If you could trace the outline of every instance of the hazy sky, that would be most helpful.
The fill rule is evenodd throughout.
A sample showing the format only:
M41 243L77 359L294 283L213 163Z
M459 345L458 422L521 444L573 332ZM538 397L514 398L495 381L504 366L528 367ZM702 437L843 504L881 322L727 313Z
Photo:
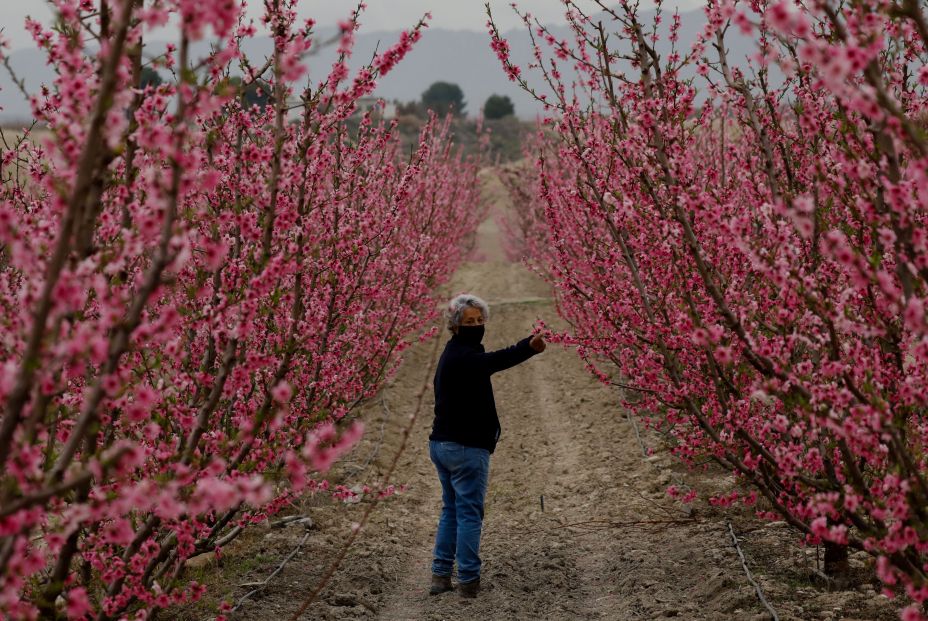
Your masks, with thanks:
M433 14L432 27L484 31L486 19L483 0L366 0L368 8L363 19L363 29L368 32L380 30L395 30L413 25L426 11ZM10 42L13 49L33 46L31 39L22 26L24 19L28 14L45 22L51 14L44 0L0 0L0 25L3 29L3 36ZM348 16L356 3L350 0L301 0L299 12L302 17L314 17L321 25L332 25ZM560 0L518 0L517 5L528 10L546 23L563 23L563 7ZM520 25L510 7L511 0L491 0L495 18L504 29ZM684 10L696 7L701 4L700 0L676 0L673 4ZM256 17L260 15L262 2L251 0L249 13ZM594 6L590 0L582 0L580 5Z

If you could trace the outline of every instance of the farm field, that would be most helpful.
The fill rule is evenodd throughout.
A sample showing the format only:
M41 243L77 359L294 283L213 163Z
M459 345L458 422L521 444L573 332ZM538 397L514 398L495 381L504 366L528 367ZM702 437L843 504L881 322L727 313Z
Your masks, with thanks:
M347 485L377 481L396 453L424 383L428 384L425 399L393 480L409 489L381 504L328 587L299 619L443 620L448 619L582 619L625 620L671 618L710 620L770 619L744 574L726 525L731 518L754 575L781 620L891 620L898 614L890 601L876 592L871 573L855 560L857 583L833 591L814 584L814 559L805 560L794 536L782 524L758 522L745 511L727 515L703 502L696 505L692 517L664 493L668 483L692 477L662 452L644 460L634 429L616 407L615 391L592 379L572 351L558 347L493 379L504 432L492 460L482 550L487 590L475 601L462 600L455 592L432 598L426 594L434 533L440 504L440 488L427 452L432 417L431 368L437 350L431 340L410 351L396 379L363 410L368 432L361 444L337 466L331 480ZM483 295L492 306L486 341L488 349L505 346L523 337L537 317L556 320L548 286L521 264L507 262L501 252L497 225L491 218L478 229L476 257L459 268L449 286L451 291L468 290ZM309 516L313 526L303 547L263 591L245 601L231 619L270 621L289 618L314 588L366 506L307 497L288 514ZM212 560L198 559L196 575L233 603L254 587L235 586L263 581L294 550L307 531L297 524L278 529L263 525L224 552L221 568ZM700 477L700 488L725 489L724 476L716 471ZM483 174L491 201L505 200L491 175ZM680 520L679 524L611 526L604 523ZM199 621L195 609L178 612L183 621ZM656 448L658 440L643 432L643 439Z
M14 2L0 11L0 67L27 101L33 134L25 138L4 98L0 147L0 621L273 621L307 619L504 619L928 621L928 6L924 0L770 1L706 0L698 6L577 0L482 3L374 0L349 5L280 0L56 0L34 21ZM465 74L484 74L487 61L498 69L492 95L479 94ZM406 80L409 98L386 100L384 85ZM442 36L464 19L479 21L462 37Z

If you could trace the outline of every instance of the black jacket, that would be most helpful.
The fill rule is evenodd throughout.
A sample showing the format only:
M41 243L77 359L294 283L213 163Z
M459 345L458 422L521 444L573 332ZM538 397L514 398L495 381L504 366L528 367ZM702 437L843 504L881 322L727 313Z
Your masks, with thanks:
M486 449L493 453L501 431L490 378L492 374L512 367L523 362L538 353L529 345L530 337L523 339L511 347L486 353L483 345L471 345L464 342L455 335L448 341L439 361L434 379L435 399L435 417L430 440L456 442L462 445Z

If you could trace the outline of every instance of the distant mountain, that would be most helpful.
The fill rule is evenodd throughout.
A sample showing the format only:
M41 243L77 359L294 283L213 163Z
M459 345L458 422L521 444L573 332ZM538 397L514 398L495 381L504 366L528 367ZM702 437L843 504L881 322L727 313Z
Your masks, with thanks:
M509 96L515 105L517 115L526 119L534 118L541 110L541 105L507 79L489 45L489 35L480 32L429 28L410 54L379 84L376 94L388 100L418 100L422 92L432 83L439 80L457 83L464 91L467 103L466 113L473 114L480 109L488 96L495 93ZM30 93L36 93L43 83L51 83L55 74L45 65L43 53L37 50L20 50L10 54L10 62L18 75L23 78ZM22 121L31 118L29 106L4 69L0 68L0 122ZM352 63L355 68L370 59L377 50L383 51L399 38L399 32L363 32L358 35ZM678 49L686 51L704 26L705 18L701 10L681 13L682 24ZM528 34L523 30L513 30L505 34L511 43L514 60L524 67L530 60L531 51ZM311 78L323 78L335 57L335 48L330 46L309 59ZM733 37L730 44L732 60L737 64L752 50L752 42L742 37ZM258 38L250 42L244 52L251 57L261 59L273 49L270 39ZM551 28L557 38L571 39L567 26ZM544 92L540 78L530 75L530 82ZM194 55L207 51L206 44L193 49ZM661 51L666 53L666 45L660 45ZM325 38L326 33L320 33L320 38Z

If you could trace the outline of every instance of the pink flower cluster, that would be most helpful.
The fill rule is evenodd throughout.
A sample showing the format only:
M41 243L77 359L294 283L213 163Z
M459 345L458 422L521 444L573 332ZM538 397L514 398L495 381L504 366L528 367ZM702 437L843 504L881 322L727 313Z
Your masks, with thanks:
M624 389L626 406L667 437L671 452L692 466L713 462L737 476L737 488L709 499L715 505L753 504L759 516L787 521L809 542L823 542L838 554L851 547L872 554L885 587L913 600L903 618L924 620L928 588L928 330L924 312L928 291L928 140L924 131L927 94L920 70L928 58L923 6L888 12L882 3L868 0L850 7L832 4L708 2L706 28L690 51L661 56L662 40L676 41L675 27L646 22L627 4L617 9L607 49L595 49L600 27L572 11L576 82L564 85L552 71L563 58L563 43L548 41L548 56L539 61L557 97L529 154L535 170L514 169L505 176L517 209L507 226L512 252L526 258L557 287L559 311L572 327L556 339L575 346L597 377ZM756 34L758 53L752 68L726 56L728 24ZM783 75L782 81L769 80L771 63Z
M363 429L351 415L395 370L400 352L421 337L436 317L436 291L464 257L484 211L477 181L478 162L451 149L449 123L433 118L410 154L391 127L367 115L350 134L344 120L381 74L394 66L418 39L418 27L354 78L305 81L301 58L311 45L311 25L297 27L292 2L268 2L264 23L273 29L274 53L269 61L253 64L239 53L257 29L244 25L241 0L167 0L149 3L106 2L106 24L97 1L59 0L60 23L53 32L31 26L58 77L33 107L49 138L8 145L0 160L0 488L0 618L128 619L203 596L203 586L183 581L184 560L227 544L245 526L266 519L302 491L332 491L320 474L359 439ZM145 30L174 19L182 22L181 40L153 62L174 70L177 79L139 91L134 80L148 56L139 45ZM253 82L271 96L265 107L242 104ZM80 38L86 27L105 36L100 52L91 52ZM216 36L208 57L192 57L197 38ZM386 496L396 491L389 487L369 491Z

